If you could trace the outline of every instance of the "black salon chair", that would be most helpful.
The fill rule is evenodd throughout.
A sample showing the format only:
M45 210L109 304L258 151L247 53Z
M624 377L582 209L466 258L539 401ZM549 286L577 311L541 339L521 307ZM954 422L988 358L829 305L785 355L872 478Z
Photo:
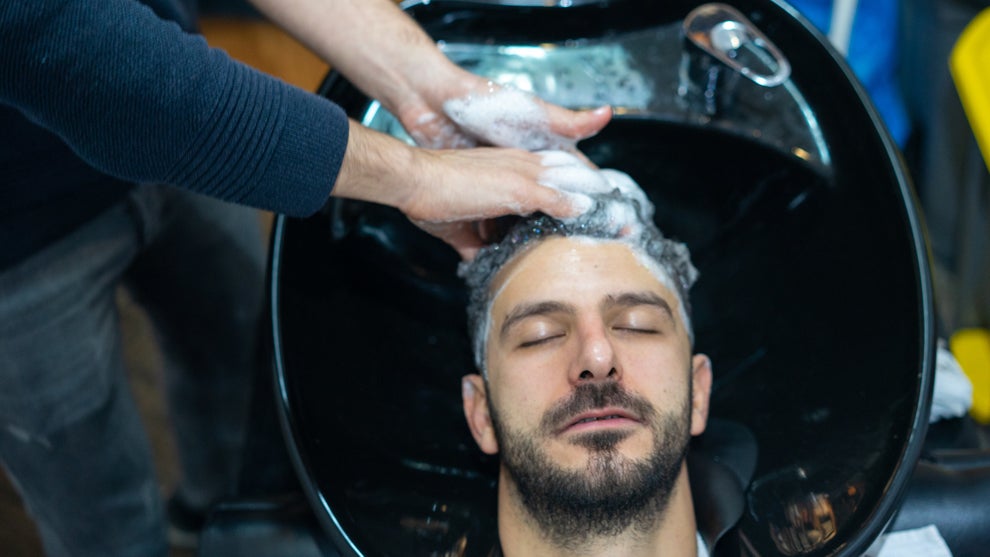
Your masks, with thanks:
M540 94L618 106L613 124L579 146L597 165L622 169L639 182L656 205L659 228L688 244L702 276L692 292L697 349L712 356L715 372L711 430L695 442L690 463L695 497L714 502L699 506L702 519L730 525L706 537L718 555L860 555L893 521L896 528L936 522L958 556L989 541L970 523L990 523L989 507L980 505L973 521L944 523L948 515L927 514L950 483L973 494L987 486L985 467L976 466L936 478L929 463L919 465L930 403L935 345L931 289L925 243L908 177L881 122L844 64L790 8L765 0L739 0L741 23L718 6L697 13L698 0L569 2L570 7L525 7L526 2L434 2L406 4L406 9L466 67L546 88ZM320 214L306 220L278 219L273 238L270 290L276 411L300 485L299 497L275 501L233 502L218 509L204 537L203 555L220 556L265 546L266 535L305 540L294 555L486 555L495 540L494 493L497 463L479 453L463 421L458 378L474 369L465 330L464 288L455 276L456 254L389 208L335 199ZM339 76L332 73L320 91L370 126L403 136L396 122ZM605 73L561 76L551 62L577 55L606 61L636 79L597 80ZM705 39L721 32L744 42L727 54ZM805 510L816 519L794 521Z

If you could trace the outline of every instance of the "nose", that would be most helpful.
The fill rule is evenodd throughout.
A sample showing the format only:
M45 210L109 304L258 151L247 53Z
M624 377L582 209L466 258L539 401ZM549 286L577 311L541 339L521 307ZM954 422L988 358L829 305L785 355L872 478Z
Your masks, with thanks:
M617 380L621 374L612 340L609 336L603 323L585 324L579 334L580 344L578 358L572 374L572 381L576 383L608 379Z

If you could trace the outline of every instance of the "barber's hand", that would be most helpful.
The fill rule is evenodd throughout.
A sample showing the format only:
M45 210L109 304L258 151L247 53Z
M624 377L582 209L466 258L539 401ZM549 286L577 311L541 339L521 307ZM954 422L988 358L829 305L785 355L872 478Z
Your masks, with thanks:
M539 211L558 218L575 217L590 207L590 199L538 184L547 171L540 155L517 149L495 148L474 148L449 150L419 150L423 164L422 182L406 204L400 208L417 226L449 243L465 261L472 259L487 242L483 231L492 218L509 214L529 214Z
M554 173L588 170L577 158L558 167L559 162L540 154L512 148L489 148L429 150L410 146L390 136L371 130L352 121L345 158L334 188L333 196L371 201L398 208L420 227L447 242L466 260L472 259L484 242L479 231L480 222L508 214L528 214L539 211L558 218L574 217L590 207L590 199L580 194L567 192L565 188L543 186L540 182L555 184Z
M418 145L430 148L461 148L482 145L519 148L529 150L562 150L576 152L577 141L594 135L608 123L611 117L611 109L606 106L594 110L574 111L542 101L534 95L511 88L503 87L456 67L448 67L440 79L434 79L405 98L402 103L394 108L401 123Z
M467 129L444 112L444 105L450 100L489 97L501 90L486 79L473 74L454 64L416 22L391 0L250 0L254 5L316 53L370 97L378 100L397 117L420 146L432 148L454 148L479 145L492 145L523 148L528 150L557 149L572 150L576 141L595 134L609 121L610 111L606 108L594 111L575 112L535 100L536 104L545 109L545 118L526 121L523 126L546 135L545 144L525 145L501 142L489 134L490 129ZM519 117L521 106L510 106L506 116Z

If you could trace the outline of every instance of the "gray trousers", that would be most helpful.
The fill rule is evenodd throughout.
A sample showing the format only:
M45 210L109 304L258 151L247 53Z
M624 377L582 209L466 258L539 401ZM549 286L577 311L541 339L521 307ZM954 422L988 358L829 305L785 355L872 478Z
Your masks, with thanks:
M248 404L258 318L263 300L264 254L256 212L171 188L145 186L62 240L0 274L0 459L38 525L46 553L51 556L166 556L164 507L147 438L126 381L115 292L125 283L153 321L164 358L166 394L183 476L178 491L190 505L205 507L234 488Z

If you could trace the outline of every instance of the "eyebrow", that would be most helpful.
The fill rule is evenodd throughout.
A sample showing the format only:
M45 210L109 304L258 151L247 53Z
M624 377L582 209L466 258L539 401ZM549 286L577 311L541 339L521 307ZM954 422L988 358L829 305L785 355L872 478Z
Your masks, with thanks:
M504 338L510 329L518 322L533 316L546 315L554 313L561 313L573 315L577 310L571 305L556 301L544 301L535 303L525 303L518 305L511 310L506 317L500 329L500 338Z
M643 305L652 306L656 307L664 311L675 324L674 314L672 309L668 302L657 294L651 291L643 291L639 292L627 292L619 294L609 294L602 303L603 308L620 307L631 307Z

